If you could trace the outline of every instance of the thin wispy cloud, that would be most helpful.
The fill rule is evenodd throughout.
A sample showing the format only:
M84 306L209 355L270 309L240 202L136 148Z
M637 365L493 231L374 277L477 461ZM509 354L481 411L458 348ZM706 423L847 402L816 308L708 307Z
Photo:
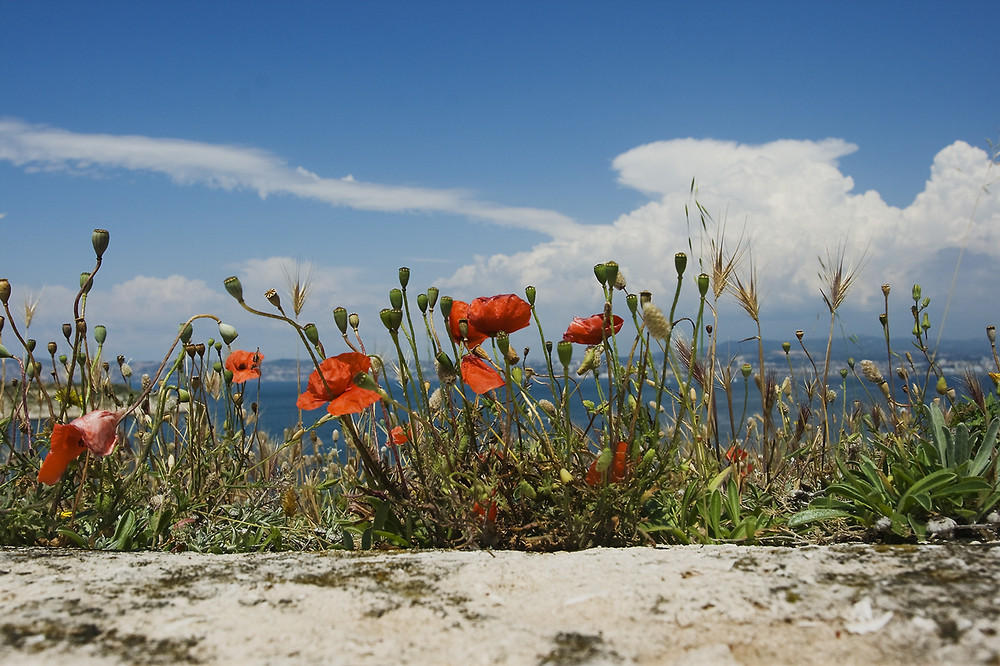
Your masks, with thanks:
M76 133L8 118L0 120L0 158L27 171L63 171L84 174L101 174L114 170L140 171L162 174L182 185L197 185L228 190L251 190L263 197L284 194L362 210L388 212L429 212L459 215L507 226L528 229L555 237L572 232L577 226L570 218L557 212L529 207L507 206L479 200L472 194L463 190L414 187L358 181L352 177L334 178L320 176L302 167L293 167L276 155L256 148L205 143L179 139L126 135Z

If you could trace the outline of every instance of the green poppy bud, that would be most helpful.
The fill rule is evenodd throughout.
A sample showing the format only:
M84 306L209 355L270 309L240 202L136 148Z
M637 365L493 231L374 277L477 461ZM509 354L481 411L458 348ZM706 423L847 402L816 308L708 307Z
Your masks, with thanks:
M61 365L65 366L68 362L68 356L65 354L61 354L58 358L59 361Z
M333 310L333 315L335 323L342 334L347 334L348 318L348 314L345 308L341 307L338 307Z
M237 331L233 326L223 323L219 323L219 330L220 336L227 346L232 344L232 342L239 336ZM191 337L189 333L187 337Z
M107 332L105 326L101 325L97 325L94 330L94 337L99 346L105 343Z
M679 252L675 254L675 267L678 277L682 276L686 269L687 264L688 260L687 254L683 252Z
M920 300L922 292L920 284L914 284L912 288L912 299L916 302Z
M428 297L426 293L419 293L416 299L418 308L422 314L426 314L428 306Z
M529 305L533 306L535 302L536 296L536 289L533 285L528 285L525 289L526 298Z
M639 299L638 294L631 293L626 296L626 303L630 312L634 317L637 313Z
M750 363L744 363L741 367L741 373L744 379L748 379L752 372L753 368Z
M107 249L109 244L109 231L102 229L94 229L92 233L92 244L98 260L102 259L104 253Z
M948 386L945 377L942 376L938 378L936 385L936 392L941 395L945 395L948 391Z
M407 287L410 275L410 269L407 267L401 267L398 272L398 276L399 282L404 291Z
M453 301L452 297L446 296L441 298L440 302L441 304L441 312L444 319L448 321L450 317Z
M178 402L182 403L186 403L190 401L190 395L188 391L184 389L178 389Z
M240 303L244 303L243 289L240 280L235 276L230 276L224 280L224 286L229 294Z
M439 295L439 289L433 286L428 288L427 293L428 301L428 305L429 309L433 310L437 303Z
M401 290L397 288L393 288L389 293L389 297L390 303L392 309L401 309L403 305L403 295Z
M437 354L436 358L441 370L450 375L455 375L455 369L454 364L451 359L446 353L442 351Z
M213 370L218 373L222 373L223 365L221 361L215 361L213 364Z

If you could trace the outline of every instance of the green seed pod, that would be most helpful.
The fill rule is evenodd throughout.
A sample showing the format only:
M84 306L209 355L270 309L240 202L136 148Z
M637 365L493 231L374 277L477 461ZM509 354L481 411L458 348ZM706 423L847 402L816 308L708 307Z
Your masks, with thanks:
M710 276L705 273L700 273L697 278L697 282L700 295L704 298L708 291L710 284Z
M314 346L318 345L320 340L317 326L313 323L308 323L303 326L303 332L309 342Z
M536 297L536 287L530 285L525 288L525 293L527 301L529 305L534 306Z
M744 379L748 379L751 374L753 369L752 365L748 363L744 363L741 367L741 373Z
M573 347L572 343L568 341L560 341L557 345L557 351L560 362L567 369L571 363Z
M6 347L1 344L0 345L0 358L13 358L13 356L6 348Z
M401 267L398 272L398 276L399 282L404 291L407 287L410 276L410 269L407 267Z
M25 346L29 354L34 352L34 350L36 347L36 339L27 339Z
M637 294L631 293L626 296L626 303L631 314L634 316L637 314L639 298Z
M782 349L784 353L788 354L790 350L791 345L790 342L786 341L782 343Z
M107 334L106 327L102 325L97 325L94 329L94 337L98 345L103 345L105 342Z
M450 317L453 301L452 297L448 296L445 296L440 299L441 308L441 312L444 319L448 321Z
M188 391L184 389L178 389L178 402L185 403L190 402L190 395Z
M333 315L335 323L342 334L346 334L348 326L348 314L345 308L341 307L338 307L333 310Z
M429 309L433 310L437 303L439 296L439 289L433 286L428 288L427 293L428 301L428 305Z
M92 244L98 260L102 259L104 253L107 249L109 244L109 231L102 229L94 229L92 233Z
M224 280L224 286L229 294L240 303L244 303L243 289L240 280L235 276L230 276Z
M5 278L0 279L0 303L6 306L8 303L11 293L11 286L9 280Z
M403 305L403 295L401 290L397 288L393 288L389 293L389 298L390 304L392 309L401 309Z
M683 252L679 252L675 254L675 267L678 277L682 276L685 272L688 260L687 254Z
M189 342L193 333L193 326L189 323L184 323L179 326L180 337L180 341L185 344Z
M417 295L416 301L418 308L422 314L426 314L428 306L428 297L426 293L421 293Z
M619 271L619 265L613 261L609 261L605 263L605 277L606 281L609 286L614 286L617 282Z
M606 269L606 264L596 264L594 267L594 272L595 276L601 285L604 286L607 284Z
M84 294L89 294L90 291L93 285L91 278L91 274L88 272L84 272L80 274L80 287L83 291Z
M509 337L507 333L501 330L495 337L495 341L499 350L504 357L507 357L510 346L509 345Z

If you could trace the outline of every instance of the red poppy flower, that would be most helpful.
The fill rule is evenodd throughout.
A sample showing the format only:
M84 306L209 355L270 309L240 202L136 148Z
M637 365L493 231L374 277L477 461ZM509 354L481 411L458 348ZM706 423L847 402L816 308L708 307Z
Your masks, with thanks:
M505 294L488 297L479 297L472 301L468 308L468 317L470 325L474 326L476 330L489 336L495 335L501 332L512 333L528 326L531 316L531 306L515 294Z
M260 363L265 357L258 352L250 352L242 350L233 350L226 359L225 367L233 373L233 383L241 383L261 377L260 367Z
M597 345L603 341L603 336L611 337L612 333L611 321L604 323L604 314L596 314L586 318L576 317L572 321L563 337L564 341L588 345ZM619 332L623 324L623 319L615 314L613 318L613 333ZM602 323L604 324L602 336Z
M398 446L406 443L410 440L408 434L402 426L395 426L391 431L390 436L392 443Z
M117 442L117 427L121 418L121 414L104 410L96 410L86 414L65 425L61 424L54 425L50 441L50 449L40 468L38 479L42 484L53 485L59 481L71 461L87 450L98 456L106 456L112 452Z
M502 376L492 367L483 360L473 355L469 354L462 358L461 365L461 375L464 382L477 394L482 394L493 389L504 386L505 382Z
M477 500L472 507L473 513L486 523L490 524L495 523L498 507L496 501L490 501L487 508L484 508Z
M362 372L369 372L371 365L370 359L365 353L347 352L325 360L310 375L306 391L299 396L296 404L300 409L311 410L322 406L328 402L327 411L335 417L360 412L380 399L379 393L356 386L353 382L354 376Z
M460 330L459 323L461 319L468 319L470 305L464 301L453 300L449 318L449 327L452 338L460 344L463 340ZM466 342L470 348L482 343L489 336L477 330L471 321L468 321L468 328Z
M598 460L594 461L589 468L585 478L587 484L593 486L602 484L606 481L612 483L620 482L625 478L627 470L627 460L628 442L622 441L617 444L611 465L603 472L598 469Z

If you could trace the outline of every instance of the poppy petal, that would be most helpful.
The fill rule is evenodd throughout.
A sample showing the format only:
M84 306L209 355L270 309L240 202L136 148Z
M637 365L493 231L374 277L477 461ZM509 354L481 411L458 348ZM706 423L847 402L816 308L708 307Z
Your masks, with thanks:
M342 416L347 414L358 413L362 411L369 406L379 401L381 396L376 392L351 385L353 386L347 390L330 402L327 411L334 416Z
M467 354L461 361L461 373L463 381L477 394L482 394L505 385L505 381L500 374L480 358Z
M38 481L47 485L54 485L60 480L69 464L73 460L83 453L86 449L82 442L84 433L74 425L55 424L50 439L50 449L41 466L38 476Z
M82 435L82 444L94 454L100 456L107 456L112 452L118 440L117 433L118 424L121 418L119 414L105 410L95 410L76 419L70 424L78 429Z

